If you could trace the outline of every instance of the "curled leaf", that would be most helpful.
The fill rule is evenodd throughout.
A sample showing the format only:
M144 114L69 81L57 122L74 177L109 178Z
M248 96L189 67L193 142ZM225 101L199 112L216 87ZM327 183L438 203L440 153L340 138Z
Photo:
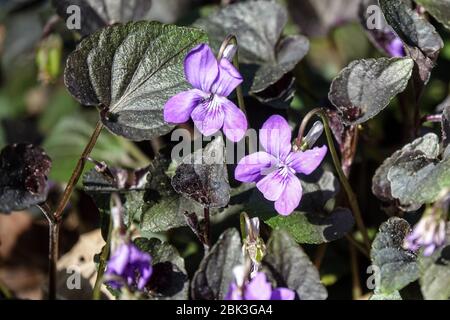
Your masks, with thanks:
M344 122L349 125L361 124L372 118L384 109L397 94L405 90L412 73L414 64L412 59L406 58L380 58L378 59L366 59L355 61L342 70L332 83L329 94L329 99L338 110Z
M51 160L42 148L28 144L15 144L5 147L0 154L0 212L8 213L12 211L23 210L46 201L48 192L47 177L51 168Z

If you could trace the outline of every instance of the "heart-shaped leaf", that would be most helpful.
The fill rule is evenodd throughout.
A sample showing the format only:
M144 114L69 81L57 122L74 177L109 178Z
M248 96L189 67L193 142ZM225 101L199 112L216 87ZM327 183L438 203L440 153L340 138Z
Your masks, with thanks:
M205 256L200 264L198 271L196 272L192 281L192 298L196 300L223 300L227 294L230 284L234 281L233 268L243 263L242 246L240 236L237 230L233 229L228 229L221 235L216 243L211 249L209 253Z
M403 248L404 239L411 231L410 225L407 221L397 217L395 217L382 224L378 233L372 245L371 256L372 262L375 267L375 276L376 292L380 294L393 294L419 278L419 267L417 261L417 257L414 253Z
M418 156L420 155L425 159L430 159L429 162L438 157L440 151L439 148L439 138L434 134L428 134L406 145L400 150L396 151L391 157L387 158L377 170L373 178L372 185L372 191L380 200L389 202L395 200L392 194L391 187L391 183L388 179L389 171L398 160L405 157L408 154L414 153ZM414 208L410 208L411 211Z
M411 8L408 2L401 0L379 0L379 3L386 19L389 24L405 44L405 48L408 54L416 62L416 68L414 69L413 80L416 93L416 100L420 97L424 87L428 82L433 68L440 51L444 45L443 41L432 24L423 16Z
M156 300L184 300L188 299L189 283L189 279L185 268L185 264L183 259L174 247L167 243L163 243L157 239L138 238L134 242L142 251L147 252L151 255L153 272L149 282L148 286L152 293L149 297L149 299Z
M277 283L277 287L286 287L295 290L300 300L325 300L328 294L326 289L321 283L319 273L308 257L301 248L285 231L277 230L272 235L267 244L267 253L263 261L263 265L269 270L272 277Z
M230 186L228 182L228 177L227 168L225 162L225 146L222 136L218 136L203 149L198 150L184 158L181 164L177 167L175 176L172 179L172 184L175 190L187 198L195 201L205 207L212 208L223 208L229 203L230 197Z
M278 215L264 221L274 229L279 229L286 230L298 243L307 244L320 244L334 241L343 237L352 230L355 222L352 214L350 210L345 208L337 208L328 214L316 213L307 213L295 211L290 215L286 217L280 216Z
M236 35L239 43L239 55L240 61L248 65L253 70L250 79L253 79L250 90L251 95L260 93L276 83L285 75L294 69L295 67L307 53L309 49L309 42L306 37L299 35L294 35L286 37L282 37L283 30L288 20L288 15L286 9L275 1L255 1L239 3L227 6L207 17L195 23L206 30L214 46L218 47L227 35L232 34Z
M55 8L58 14L67 21L74 19L74 14L78 12L74 8L79 7L80 28L79 32L84 36L88 35L104 27L117 23L124 23L141 20L146 16L152 5L152 0L52 0L52 4Z
M415 0L415 3L416 2L422 6L441 23L448 29L450 30L450 2L447 0Z
M342 70L332 83L329 94L329 99L338 110L345 123L353 125L362 123L372 118L388 106L389 102L399 93L405 90L412 73L414 64L412 59L406 58L380 58L378 59L365 59L352 62L349 66Z
M44 151L39 147L27 144L16 144L7 146L0 152L0 212L7 213L14 211L23 210L46 201L48 192L47 177L50 171L51 165L51 160Z
M99 31L82 41L78 49L69 56L65 72L65 83L72 95L82 104L99 106L102 122L112 132L132 140L148 140L167 133L174 127L164 122L163 116L163 108L168 99L176 94L189 88L184 75L183 61L188 51L200 43L207 42L207 37L203 32L197 29L188 28L143 21L108 27Z

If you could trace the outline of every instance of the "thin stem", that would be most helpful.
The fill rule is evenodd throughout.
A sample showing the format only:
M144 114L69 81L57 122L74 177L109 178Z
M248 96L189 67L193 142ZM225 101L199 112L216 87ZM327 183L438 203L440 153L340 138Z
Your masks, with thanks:
M303 134L308 123L312 116L317 115L321 118L324 125L324 127L328 144L335 168L339 178L344 188L358 228L362 234L366 248L370 251L371 246L367 231L363 221L357 198L344 172L343 172L341 163L337 152L335 148L332 134L329 125L328 117L321 107L314 109L306 115L300 127L299 134L296 143L297 147L300 149L302 144Z
M93 290L93 300L100 300L101 296L101 286L103 283L104 274L106 267L108 257L110 252L112 235L112 219L110 219L110 220L107 239L105 245L102 250L101 253L100 258L97 275L95 283Z
M204 222L205 226L204 228L205 236L204 234L205 242L204 244L205 254L210 251L209 250L211 246L211 239L210 220L210 212L209 208L205 207L204 210Z
M352 277L352 295L354 300L355 300L359 299L362 295L362 291L359 274L358 259L356 249L352 243L349 243L350 258Z
M84 169L85 165L86 159L91 153L94 147L103 128L103 124L99 121L98 121L94 131L80 158L79 159L70 179L64 192L61 200L55 212L54 217L57 222L61 219L63 212L67 205L69 201L72 194L73 190L77 184L80 177Z
M48 296L49 300L56 300L57 273L57 268L59 237L59 221L57 221L51 213L51 210L46 202L37 206L42 212L48 221L49 231L49 253L48 282Z
M53 222L49 224L49 287L48 300L56 300L57 275L57 264L59 249L59 236L60 222Z
M314 264L318 270L319 270L322 264L323 260L325 256L328 245L327 243L324 243L320 245L319 246L316 253L314 261Z

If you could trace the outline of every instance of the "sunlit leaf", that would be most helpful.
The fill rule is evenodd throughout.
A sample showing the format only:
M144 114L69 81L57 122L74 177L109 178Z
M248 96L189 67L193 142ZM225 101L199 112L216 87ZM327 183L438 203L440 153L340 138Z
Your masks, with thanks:
M405 90L412 73L414 64L412 59L406 58L381 58L377 59L367 59L355 61L345 68L340 73L334 80L330 88L329 97L330 100L340 113L345 123L350 124L360 124L372 118L388 106L389 102L399 93Z
M206 35L198 29L188 28L143 21L108 27L97 32L82 41L78 49L69 56L65 72L65 83L72 95L82 104L99 106L102 123L112 132L132 140L149 140L167 133L174 127L165 122L163 116L163 108L168 99L180 92L190 88L185 79L183 62L187 52L198 44L207 41Z

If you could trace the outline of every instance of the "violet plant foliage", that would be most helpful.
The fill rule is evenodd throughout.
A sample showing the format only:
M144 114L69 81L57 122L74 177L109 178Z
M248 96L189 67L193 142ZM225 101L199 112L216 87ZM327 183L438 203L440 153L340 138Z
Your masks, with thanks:
M436 20L448 28L450 7L441 1L403 0L355 1L365 13L369 3L378 3L386 19L384 28L368 33L374 47L365 46L354 55L347 55L349 46L330 33L331 45L319 45L314 38L308 39L288 23L291 14L281 2L256 0L243 3L224 5L219 11L220 22L203 19L203 29L140 20L154 7L151 1L130 1L122 12L114 5L116 17L99 16L79 30L83 38L67 59L63 84L81 106L98 107L99 121L91 137L87 134L80 157L65 191L48 179L52 162L43 149L31 144L14 142L31 138L41 143L41 136L52 133L10 134L20 126L6 117L12 114L53 119L55 115L42 106L11 113L9 85L25 80L10 79L10 72L2 72L1 102L1 144L12 143L0 152L0 211L7 213L34 208L45 216L53 240L58 238L58 226L69 213L68 205L75 210L82 206L83 197L71 198L87 162L95 163L95 169L83 177L85 191L89 191L99 209L104 240L113 250L108 257L100 256L107 268L99 271L99 279L122 298L157 299L283 300L327 298L327 290L336 290L331 282L325 288L316 265L329 269L340 282L339 270L352 265L347 253L337 257L345 247L331 242L346 235L359 263L370 263L375 267L373 292L376 299L403 298L413 282L417 282L424 298L450 299L450 262L448 256L448 221L450 190L450 135L448 98L437 108L438 98L431 76L432 71L445 65L449 58ZM203 138L218 134L218 138L191 154L203 159L215 158L220 147L220 167L180 164L166 155L175 150L169 135L176 125L198 130ZM111 159L95 159L91 153L104 126L116 135L135 141L152 141L153 150L147 150L146 143L135 145L130 142L121 143L127 155L122 163L128 168L114 168ZM55 87L61 84L50 60L64 57L62 36L57 29L48 31L60 37L59 46L48 48L40 43L37 60L40 72L51 74ZM106 235L106 223L114 214L110 206L113 192L124 201L112 224L125 239L111 243L114 234ZM314 106L319 106L322 118L304 138L293 141L292 125L304 129ZM262 149L254 153L244 138L249 129L256 129L263 122L257 137ZM212 49L232 30L236 33L232 44L218 58ZM335 150L327 114L342 128L339 154ZM226 163L225 142L232 148L245 147L238 163ZM362 187L378 165L371 187L378 200L374 206ZM267 204L254 194L274 203L267 209L249 210L251 200ZM51 265L56 265L59 252L56 241L50 241ZM343 187L340 194L330 179L332 164ZM238 233L237 215L245 216L251 222ZM316 193L323 201L307 205L305 194ZM250 263L247 275L239 275L234 270L245 261ZM60 16L73 1L65 0L55 7ZM327 98L324 90L314 90L318 81L331 85ZM313 173L322 165L329 172L315 181ZM378 48L390 58L362 55ZM329 67L320 65L336 53L340 56ZM436 72L437 81L445 88L450 80ZM241 68L230 61L241 50ZM332 13L325 7L316 7L324 17ZM385 150L397 151L383 162ZM48 281L53 297L57 281ZM334 162L324 163L329 149ZM328 251L313 245L328 242ZM323 59L319 46L330 50ZM313 192L306 192L308 182L315 185ZM49 280L58 277L50 267ZM338 15L329 21L347 21ZM312 264L309 253L319 258ZM45 85L46 97L53 87ZM328 145L322 145L324 130ZM309 77L320 73L320 81ZM3 47L9 49L10 35ZM156 232L163 241L154 241ZM303 252L303 243L312 246ZM135 168L138 159L143 168ZM231 228L222 233L224 224ZM0 280L0 297L4 291ZM345 228L335 229L340 222ZM364 244L358 240L363 233ZM312 147L318 141L322 147Z

